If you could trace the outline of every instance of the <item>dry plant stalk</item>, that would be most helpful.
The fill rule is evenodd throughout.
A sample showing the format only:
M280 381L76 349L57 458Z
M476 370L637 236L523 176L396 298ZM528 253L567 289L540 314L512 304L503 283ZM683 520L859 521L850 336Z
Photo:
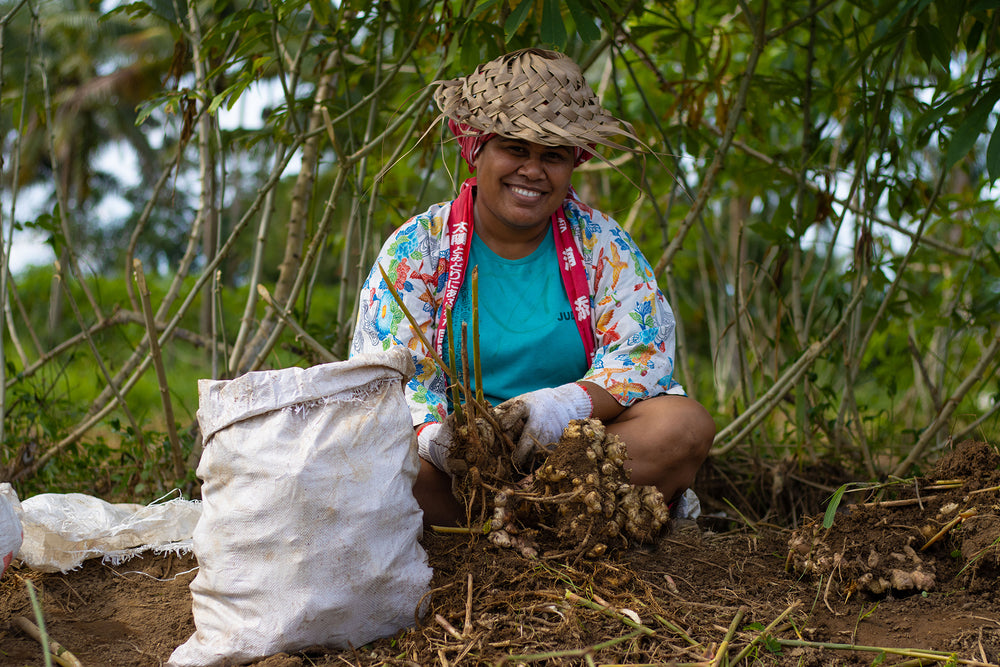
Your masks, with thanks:
M863 652L882 653L913 658L923 661L965 665L973 667L1000 667L994 663L960 658L951 653L941 652L921 649L886 647L801 640L778 639L774 640L781 646L813 648L854 652Z
M298 339L302 340L305 344L325 362L335 362L340 360L321 344L304 329L290 314L286 309L280 306L274 301L269 292L263 285L258 284L256 289L261 298L277 315L280 319L294 331Z
M167 377L157 337L157 330L150 300L150 294L146 281L141 261L136 258L133 263L135 276L147 329L147 339L157 378L170 444L175 476L178 480L183 479L185 473L183 457L175 422Z
M948 534L954 527L977 514L976 508L971 508L961 512L947 523L922 546L920 550L923 551L940 540Z
M82 663L69 651L46 634L44 638L41 629L31 621L22 616L16 616L11 619L15 624L27 634L44 646L47 642L48 651L52 659L64 667L83 667Z

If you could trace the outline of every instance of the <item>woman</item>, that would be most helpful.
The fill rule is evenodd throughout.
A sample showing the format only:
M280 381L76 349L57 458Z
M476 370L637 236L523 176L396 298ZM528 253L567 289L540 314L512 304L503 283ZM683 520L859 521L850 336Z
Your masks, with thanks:
M409 220L387 240L361 292L361 306L351 354L384 349L396 343L410 347L417 370L405 389L418 435L421 469L413 490L428 524L454 524L460 516L446 467L451 437L446 381L384 284L378 265L382 265L427 339L443 354L446 349L444 311L452 307L456 322L471 320L469 267L478 266L479 320L484 391L491 403L521 412L527 421L515 455L525 459L533 447L556 441L571 419L598 418L626 443L633 483L656 485L668 500L678 498L692 482L710 447L716 428L709 414L673 380L674 318L648 263L627 233L614 220L580 202L570 184L574 168L592 157L595 144L624 149L610 138L619 135L634 139L630 126L605 112L574 61L556 52L528 48L485 63L469 76L440 83L435 98L475 176L464 183L457 200L437 205Z

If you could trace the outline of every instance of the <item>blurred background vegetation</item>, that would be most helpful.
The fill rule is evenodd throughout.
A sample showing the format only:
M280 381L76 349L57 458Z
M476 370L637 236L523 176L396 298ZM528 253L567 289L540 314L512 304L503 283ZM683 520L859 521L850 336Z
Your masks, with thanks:
M711 510L735 506L752 518L794 522L809 496L825 496L842 481L919 475L955 440L999 438L1000 214L997 209L1000 0L745 0L736 3L524 0L394 1L104 2L81 0L3 0L0 4L0 219L3 233L0 479L13 481L22 497L44 491L75 491L146 502L176 487L197 494L197 379L345 358L354 320L357 291L385 235L411 215L452 196L466 173L430 99L433 81L468 73L476 64L518 47L543 46L565 51L580 63L608 109L632 122L651 152L643 159L611 155L618 169L592 160L573 177L584 200L616 217L645 251L678 316L678 378L714 415L720 431L704 480Z

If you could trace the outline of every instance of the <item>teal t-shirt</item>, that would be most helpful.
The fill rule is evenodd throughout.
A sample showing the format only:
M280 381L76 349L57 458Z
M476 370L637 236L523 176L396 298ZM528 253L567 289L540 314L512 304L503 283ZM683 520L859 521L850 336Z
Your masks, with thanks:
M455 304L454 334L457 342L461 341L461 321L467 321L468 338L469 376L474 378L473 367L471 278L473 267L478 266L479 344L485 398L495 405L517 395L545 387L552 387L579 380L588 370L588 361L562 280L551 226L540 246L527 257L511 260L498 256L475 233L472 240L466 275Z

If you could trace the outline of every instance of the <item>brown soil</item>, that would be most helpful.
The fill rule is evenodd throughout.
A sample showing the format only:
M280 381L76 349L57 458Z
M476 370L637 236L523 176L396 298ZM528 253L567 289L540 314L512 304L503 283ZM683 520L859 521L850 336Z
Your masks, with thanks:
M682 522L652 545L613 550L599 558L525 558L518 550L498 547L482 536L426 533L423 542L435 571L430 609L416 628L351 651L318 650L272 656L255 664L276 667L299 665L455 664L648 664L709 662L725 653L730 664L826 665L921 664L903 653L919 650L944 652L967 664L1000 664L1000 597L996 592L1000 563L1000 477L1000 456L992 446L970 442L959 446L924 480L846 494L830 529L823 529L820 515L793 532L767 523L737 526L731 521L705 516L696 524ZM0 580L0 665L42 665L41 648L12 622L14 616L32 616L24 581L31 580L40 594L49 633L88 666L160 665L193 632L188 585L194 576L193 558L145 556L115 567L92 560L70 574L41 574L16 565ZM938 541L922 549L942 528L962 516Z

